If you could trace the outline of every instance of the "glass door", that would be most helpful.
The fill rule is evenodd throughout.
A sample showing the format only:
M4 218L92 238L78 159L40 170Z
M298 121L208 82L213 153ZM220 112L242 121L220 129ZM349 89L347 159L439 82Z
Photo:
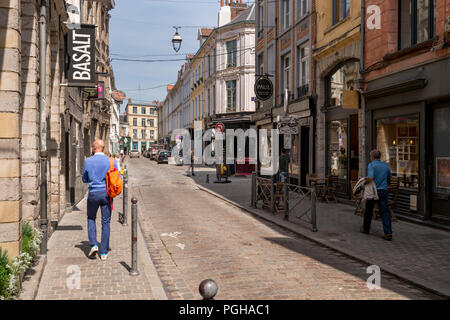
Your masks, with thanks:
M432 218L442 220L446 220L450 224L450 106L449 104L445 107L435 109L433 114L432 139L433 148L432 161L430 176L432 176L431 213Z

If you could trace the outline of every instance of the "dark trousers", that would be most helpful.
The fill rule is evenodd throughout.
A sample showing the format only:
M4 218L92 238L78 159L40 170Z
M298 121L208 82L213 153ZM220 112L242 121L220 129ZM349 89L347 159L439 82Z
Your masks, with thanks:
M102 224L102 231L100 249L100 253L107 253L109 248L110 232L111 206L110 199L106 191L89 192L87 203L88 234L90 246L98 245L97 239L96 222L96 218L99 206L101 210Z
M388 194L387 190L377 190L378 196L379 197L378 204L381 214L383 226L383 230L385 235L392 235L392 229L391 222L390 213L388 209ZM364 231L368 233L370 230L373 213L374 206L377 200L366 200L366 209L364 217L364 223L363 227Z

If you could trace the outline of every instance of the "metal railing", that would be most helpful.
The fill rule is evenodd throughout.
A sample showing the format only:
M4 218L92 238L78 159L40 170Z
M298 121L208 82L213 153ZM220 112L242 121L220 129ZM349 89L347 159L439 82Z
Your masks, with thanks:
M305 187L288 183L275 182L274 179L270 179L261 177L257 177L255 171L252 175L251 196L251 206L256 209L260 203L263 209L269 209L272 213L283 212L286 220L296 223L299 222L305 222L311 225L313 233L317 231L317 217L316 213L317 207L316 200L317 200L315 188Z

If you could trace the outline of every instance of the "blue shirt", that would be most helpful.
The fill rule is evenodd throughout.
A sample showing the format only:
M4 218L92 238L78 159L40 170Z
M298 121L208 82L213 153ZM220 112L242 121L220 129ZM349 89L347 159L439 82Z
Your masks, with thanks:
M390 168L388 164L379 160L380 159L375 159L375 160L371 162L368 166L368 177L374 179L374 182L377 190L387 190L388 184L387 185L387 180L388 178L392 178L392 176Z
M85 160L84 165L82 179L84 183L89 183L89 192L100 191L106 191L106 175L110 168L110 158L105 155L101 153L96 153L95 155L90 157ZM118 169L116 161L114 159L114 166Z

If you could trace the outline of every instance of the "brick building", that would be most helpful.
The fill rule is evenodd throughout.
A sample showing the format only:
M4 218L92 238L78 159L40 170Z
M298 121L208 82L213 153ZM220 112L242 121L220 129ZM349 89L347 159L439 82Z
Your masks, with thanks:
M450 35L450 3L444 0L416 1L389 1L367 0L366 5L368 23L365 29L365 87L367 138L366 152L375 147L382 151L384 160L390 164L394 176L398 177L400 182L400 192L396 212L416 220L450 224ZM374 8L375 11L369 12L369 7ZM379 21L375 19L379 12Z

